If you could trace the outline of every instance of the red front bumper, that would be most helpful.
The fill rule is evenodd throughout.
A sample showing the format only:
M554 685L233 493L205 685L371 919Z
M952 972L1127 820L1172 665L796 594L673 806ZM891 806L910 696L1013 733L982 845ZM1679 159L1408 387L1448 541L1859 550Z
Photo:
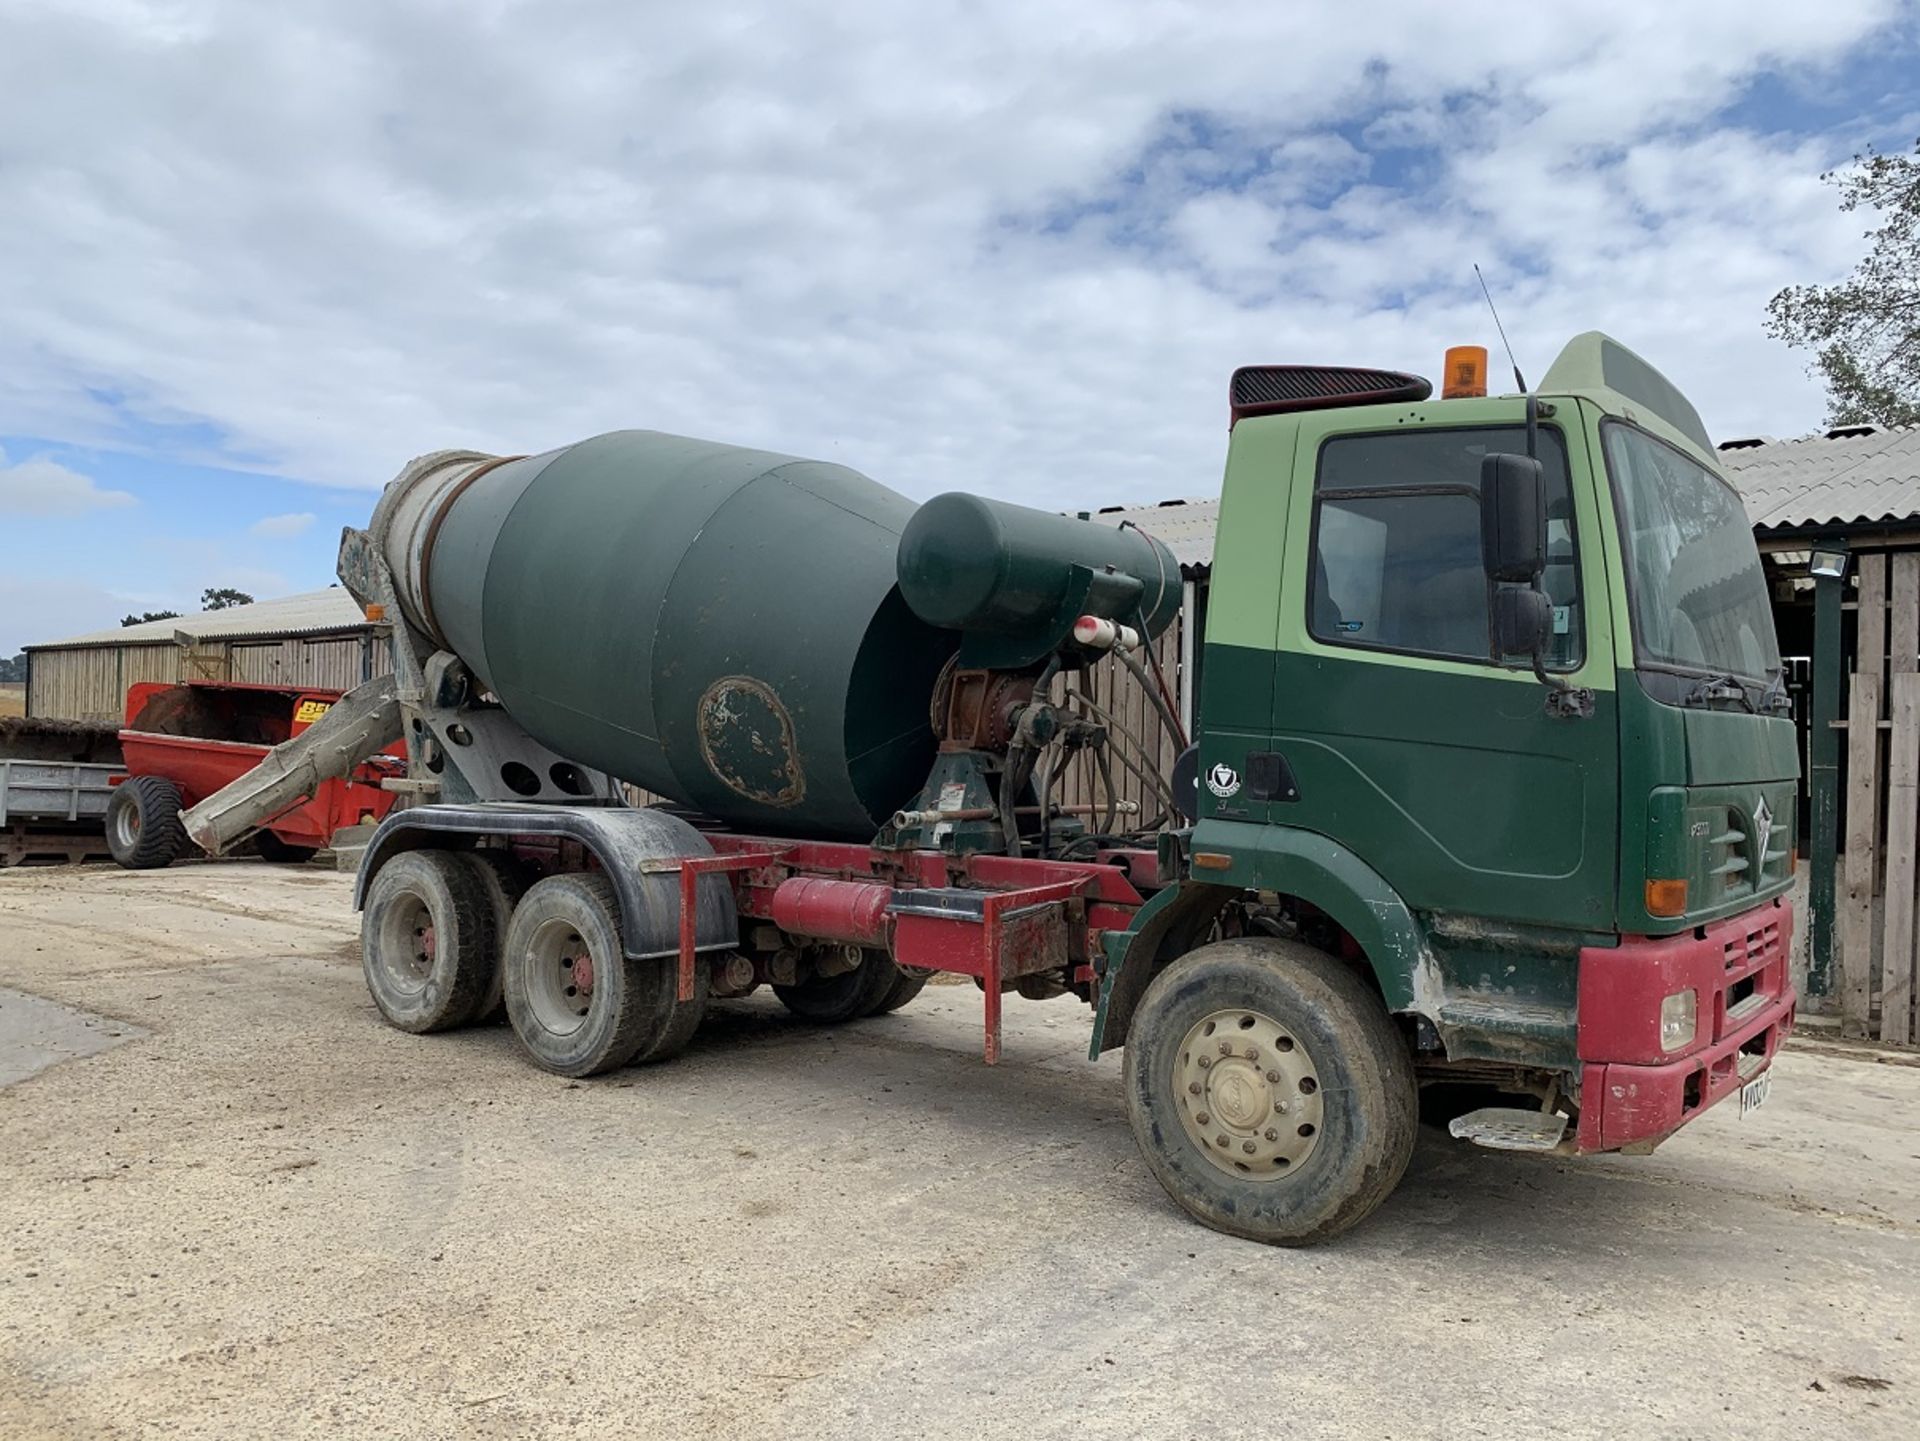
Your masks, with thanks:
M1787 972L1793 925L1792 904L1780 898L1700 930L1660 939L1628 938L1619 947L1583 949L1580 955L1577 1046L1583 1064L1576 1146L1579 1152L1604 1151L1664 1137L1765 1070L1792 1026L1797 998ZM1665 997L1690 988L1697 992L1698 1026L1693 1044L1672 1054L1660 1050L1659 1011Z

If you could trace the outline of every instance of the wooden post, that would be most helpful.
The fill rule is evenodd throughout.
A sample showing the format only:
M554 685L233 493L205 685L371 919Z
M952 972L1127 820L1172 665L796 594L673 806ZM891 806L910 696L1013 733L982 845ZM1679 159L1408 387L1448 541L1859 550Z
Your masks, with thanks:
M1816 575L1811 724L1808 745L1811 850L1809 886L1810 940L1807 990L1810 997L1826 997L1833 991L1833 944L1837 837L1839 696L1842 684L1842 579Z
M1840 906L1840 991L1843 1034L1863 1038L1871 1034L1873 927L1873 901L1876 890L1879 829L1879 722L1883 681L1876 670L1868 672L1863 659L1862 671L1852 677L1848 722L1844 892Z
M1907 1044L1914 1038L1912 1007L1920 958L1916 953L1916 846L1920 844L1920 674L1910 669L1896 672L1891 679L1887 851L1881 1037L1890 1043Z

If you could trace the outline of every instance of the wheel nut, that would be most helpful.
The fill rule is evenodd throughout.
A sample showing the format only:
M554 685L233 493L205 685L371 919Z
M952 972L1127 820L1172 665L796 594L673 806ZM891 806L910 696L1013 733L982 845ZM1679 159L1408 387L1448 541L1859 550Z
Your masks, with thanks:
M1199 1095L1202 1091L1202 1087L1200 1083L1196 1081L1189 1083L1188 1088L1189 1093L1193 1095Z
M1211 1058L1204 1056L1200 1056L1197 1061L1198 1066L1203 1069L1209 1068L1212 1063Z
M1232 1053L1232 1044L1224 1041L1219 1044L1219 1053L1223 1056L1230 1056Z
M1252 1154L1256 1151L1255 1143L1250 1140L1243 1143L1242 1149L1247 1154Z
M1265 1073L1265 1080L1270 1084L1278 1084L1281 1078L1279 1073L1274 1070L1270 1070Z
M1257 1047L1251 1046L1246 1047L1245 1055L1250 1060L1258 1060L1259 1054Z
M1276 1101L1275 1110L1281 1114L1285 1114L1289 1110L1288 1102L1284 1100Z
M1210 1123L1210 1115L1205 1112L1201 1112L1196 1115L1196 1122L1203 1126Z
M1225 1149L1229 1147L1229 1138L1224 1134L1216 1136L1216 1143L1220 1148Z
M1264 1139L1270 1142L1275 1142L1278 1138L1278 1131L1273 1128L1268 1128L1264 1133Z

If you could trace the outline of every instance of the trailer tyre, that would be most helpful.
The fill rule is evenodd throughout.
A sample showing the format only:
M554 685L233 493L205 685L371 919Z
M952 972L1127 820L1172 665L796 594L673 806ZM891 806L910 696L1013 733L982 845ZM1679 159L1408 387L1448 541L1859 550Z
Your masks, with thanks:
M1198 1220L1223 1232L1271 1244L1304 1245L1332 1238L1370 1215L1397 1185L1413 1153L1418 1103L1411 1059L1378 997L1343 963L1300 942L1263 938L1228 940L1201 947L1169 965L1149 986L1134 1017L1123 1061L1130 1120L1145 1161L1173 1199Z
M172 782L157 776L138 776L129 778L116 788L105 815L105 828L109 851L116 862L128 869L164 868L187 850L189 844L180 818L181 796Z
M489 971L485 998L475 1019L482 1024L492 1024L504 1016L504 949L515 908L532 883L533 877L527 868L510 855L496 851L471 851L455 853L473 872L487 896L493 915L497 946Z
M534 884L515 907L503 958L504 992L509 1021L523 1048L537 1065L556 1074L579 1078L615 1069L638 1059L663 1060L686 1044L704 1011L706 967L695 969L701 983L692 1002L677 1000L677 966L667 958L636 960L624 956L615 889L602 874L570 873L547 877Z
M910 1003L925 988L931 974L921 971L911 971L894 965L895 973L886 991L870 1013L875 1016L891 1013Z
M775 994L791 1013L816 1024L837 1025L877 1013L887 998L900 970L885 952L869 949L857 967L831 976L815 976L795 985L773 985Z
M300 864L311 860L317 853L316 847L298 845L284 841L271 830L263 830L255 837L255 848L262 859L273 863Z
M437 1032L471 1024L484 1001L490 972L498 966L493 910L478 878L459 854L433 850L403 852L387 863L368 887L362 917L362 962L369 991L385 1019L399 1029L414 1033Z

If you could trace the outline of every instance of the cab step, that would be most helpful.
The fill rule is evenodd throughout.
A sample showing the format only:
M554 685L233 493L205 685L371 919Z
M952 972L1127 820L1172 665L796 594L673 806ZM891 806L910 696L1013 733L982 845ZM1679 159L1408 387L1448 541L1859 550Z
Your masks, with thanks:
M1567 1128L1568 1118L1557 1113L1515 1108L1488 1107L1476 1110L1451 1120L1448 1129L1452 1136L1491 1149L1514 1151L1552 1151L1558 1146Z

